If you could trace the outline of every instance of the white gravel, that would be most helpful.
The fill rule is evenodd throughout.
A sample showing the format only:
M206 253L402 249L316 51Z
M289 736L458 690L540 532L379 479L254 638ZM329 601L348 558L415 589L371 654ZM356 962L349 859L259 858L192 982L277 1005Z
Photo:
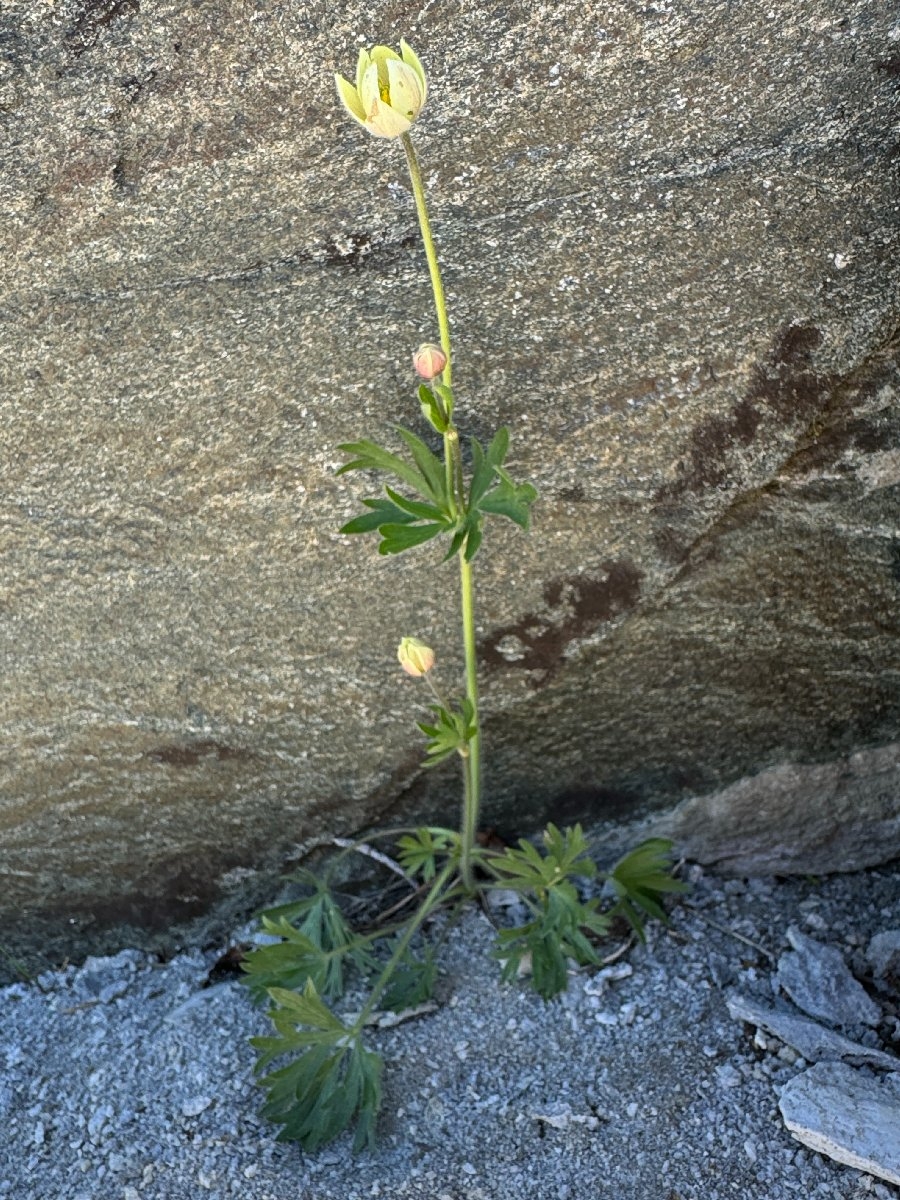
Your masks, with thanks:
M0 990L0 1196L24 1200L359 1200L372 1196L399 1200L751 1200L895 1198L900 1190L801 1148L785 1128L778 1109L779 1090L806 1065L788 1047L729 1017L724 994L732 988L771 1001L775 968L792 925L835 947L861 975L864 948L879 931L900 928L900 866L822 880L724 882L695 871L695 892L674 907L671 931L654 927L648 948L636 947L605 976L573 974L567 994L547 1005L523 986L499 986L485 917L473 912L448 940L435 1013L371 1037L386 1059L385 1098L376 1151L353 1158L346 1137L312 1156L274 1141L273 1130L259 1119L248 1037L268 1024L234 980L205 986L208 970L225 947L192 950L165 964L132 949ZM900 1028L889 1014L878 1030L849 1031L896 1054Z

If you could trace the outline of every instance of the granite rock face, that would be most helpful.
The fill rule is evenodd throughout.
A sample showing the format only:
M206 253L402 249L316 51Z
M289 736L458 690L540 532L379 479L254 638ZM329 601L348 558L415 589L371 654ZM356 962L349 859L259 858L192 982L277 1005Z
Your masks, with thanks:
M416 130L450 302L464 430L482 436L510 423L516 472L541 490L534 537L497 529L477 561L488 758L486 821L519 833L548 815L609 828L657 814L699 858L735 869L836 871L900 855L900 413L897 131L900 25L886 7L834 0L684 5L475 3L443 0L415 12L386 0L368 6L224 0L14 0L0 12L2 497L0 943L19 952L101 950L255 898L297 842L415 813L455 814L455 778L423 773L411 723L422 694L394 668L398 637L415 634L437 646L448 683L457 669L454 571L428 552L390 563L335 531L356 509L364 481L336 479L337 443L417 419L408 351L434 334L428 282L400 147L368 138L338 110L329 72L352 70L360 42L410 40L429 69L434 90Z

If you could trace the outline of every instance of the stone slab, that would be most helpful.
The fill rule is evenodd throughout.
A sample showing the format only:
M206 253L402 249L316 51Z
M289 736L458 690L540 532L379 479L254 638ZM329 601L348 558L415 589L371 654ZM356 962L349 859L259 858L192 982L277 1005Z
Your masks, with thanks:
M779 958L776 979L778 984L801 1010L810 1016L836 1026L877 1025L881 1017L881 1010L851 973L839 951L810 937L794 926L787 931L787 938L793 949Z
M856 1169L900 1185L900 1075L883 1081L839 1063L820 1063L797 1076L785 1085L778 1104L785 1124L795 1138L813 1150Z
M860 1044L786 1008L767 1006L752 998L733 993L727 997L728 1011L733 1018L755 1025L785 1042L810 1062L832 1062L838 1060L854 1065L864 1065L890 1071L900 1071L900 1059L883 1051Z

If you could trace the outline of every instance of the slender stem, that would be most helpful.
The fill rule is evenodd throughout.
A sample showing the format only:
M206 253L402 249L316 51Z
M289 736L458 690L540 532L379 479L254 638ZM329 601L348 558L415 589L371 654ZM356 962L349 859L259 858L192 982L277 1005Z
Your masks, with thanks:
M440 902L441 894L451 877L453 870L452 865L448 864L437 877L422 905L408 923L404 933L390 959L378 979L363 1009L355 1023L355 1028L362 1029L369 1015L373 1012L378 1001L384 993L391 977L406 951L413 937L435 906Z
M461 876L464 887L471 892L474 887L472 864L472 855L478 828L480 803L480 724L474 614L474 592L471 563L465 559L464 550L459 552L462 620L465 658L466 688L467 697L472 707L474 734L468 745L469 753L464 760L464 797L461 854Z
M400 136L406 156L432 287L442 349L447 360L440 381L449 388L452 376L452 362L449 323L440 269L431 229L422 177L416 153L410 135L406 133ZM448 500L455 514L459 503L454 486L454 464L453 441L459 437L452 423L452 416L448 413L450 425L443 435L446 484Z
M442 375L442 382L449 387L451 383L452 371L452 362L449 325L445 298L438 260L430 225L421 173L412 141L408 133L403 133L400 138L406 155L417 211L418 218L430 274L440 335L441 347L448 361Z
M478 826L480 803L480 736L474 614L474 597L471 564L465 559L465 543L459 552L462 618L465 656L466 694L472 709L475 732L467 747L468 753L463 759L463 775L464 787L460 873L464 888L470 892L474 889L472 858ZM432 286L442 349L448 361L442 375L443 384L450 387L452 375L452 359L446 303L437 255L433 240L420 168L411 138L407 132L401 138L407 160ZM462 480L462 468L458 433L452 422L444 437L444 449L448 496L451 505L465 511L465 498Z

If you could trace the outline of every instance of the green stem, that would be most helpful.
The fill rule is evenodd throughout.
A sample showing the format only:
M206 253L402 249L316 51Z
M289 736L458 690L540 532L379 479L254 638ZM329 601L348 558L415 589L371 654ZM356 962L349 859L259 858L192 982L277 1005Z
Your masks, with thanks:
M463 760L464 791L460 872L464 888L470 892L474 890L473 865L472 860L478 826L480 802L480 738L474 614L474 599L471 564L465 560L465 542L459 552L463 633L465 654L466 694L472 708L475 733L468 746L469 753ZM407 160L432 286L442 349L447 359L441 382L448 387L452 384L452 363L449 323L439 265L431 230L421 172L411 138L407 132L401 138ZM461 460L458 433L452 422L444 437L444 451L448 496L451 504L464 512L465 498L461 483Z
M400 138L406 155L417 211L418 218L430 274L440 335L441 347L447 359L447 363L442 375L442 382L447 386L451 386L452 362L449 324L443 287L437 255L432 235L422 178L417 158L412 141L408 133L403 133Z
M410 137L408 133L400 135L406 156L432 287L438 323L441 346L447 361L440 381L449 388L452 376L452 362L449 323L440 269L431 229L422 177L414 147ZM445 471L448 499L455 512L457 505L455 497L453 466L454 461L453 442L458 436L451 419L449 427L443 435Z
M468 745L469 753L464 760L464 797L461 854L461 876L464 887L469 891L474 890L472 858L478 828L480 803L480 725L474 611L474 593L471 563L466 560L463 547L459 553L462 620L465 658L466 694L472 709L475 732Z
M364 1007L355 1023L355 1028L361 1030L386 989L391 977L406 951L415 934L430 913L442 899L441 894L451 877L454 869L452 864L448 864L437 877L425 900L407 925L406 929L395 950L378 979Z

